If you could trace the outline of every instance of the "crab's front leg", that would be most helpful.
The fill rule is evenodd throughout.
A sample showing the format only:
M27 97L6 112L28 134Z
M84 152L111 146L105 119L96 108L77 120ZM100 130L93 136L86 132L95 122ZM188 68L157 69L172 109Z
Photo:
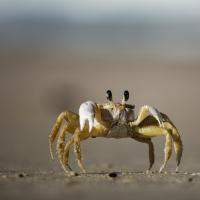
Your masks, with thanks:
M160 113L157 109L153 107L148 105L145 105L141 107L139 111L137 119L135 121L131 122L133 124L131 125L137 126L150 114L157 120L161 128L162 126L163 128L163 122L162 117Z

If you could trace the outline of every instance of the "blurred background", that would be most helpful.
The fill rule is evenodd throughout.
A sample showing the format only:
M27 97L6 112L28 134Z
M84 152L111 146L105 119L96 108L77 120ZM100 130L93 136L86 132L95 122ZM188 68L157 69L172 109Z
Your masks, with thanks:
M59 113L65 110L77 112L81 101L92 100L96 102L106 102L105 93L107 89L113 90L114 101L121 101L123 92L127 88L130 92L130 103L136 104L136 113L142 104L148 104L169 115L178 128L182 136L184 145L184 151L181 170L199 170L200 159L199 155L200 147L199 142L200 138L199 123L200 109L199 105L200 97L199 87L200 83L200 2L196 0L142 0L138 1L124 0L113 1L97 0L60 0L54 1L48 0L0 0L0 89L1 93L0 104L1 113L0 118L0 169L60 169L58 164L50 160L48 145L48 135ZM148 163L148 150L146 145L130 139L121 139L121 140L99 138L86 140L82 144L84 161L89 171L97 171L109 168L137 171L146 170ZM164 138L155 138L156 162L154 169L158 169L163 160ZM169 162L168 169L172 171L175 167L174 157ZM72 154L70 161L74 167L74 159Z

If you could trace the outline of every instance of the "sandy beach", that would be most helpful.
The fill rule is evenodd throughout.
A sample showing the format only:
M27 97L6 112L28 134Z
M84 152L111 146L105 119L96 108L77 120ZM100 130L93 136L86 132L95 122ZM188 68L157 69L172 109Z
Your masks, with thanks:
M154 172L147 174L143 172L112 172L108 173L106 172L82 174L74 177L68 177L61 172L49 171L38 172L14 171L7 171L3 172L0 172L0 184L1 188L0 197L5 200L10 199L78 199L82 200L91 199L172 199L199 199L200 191L199 192L200 180L200 172L190 173L191 172L173 173L165 173L161 174Z

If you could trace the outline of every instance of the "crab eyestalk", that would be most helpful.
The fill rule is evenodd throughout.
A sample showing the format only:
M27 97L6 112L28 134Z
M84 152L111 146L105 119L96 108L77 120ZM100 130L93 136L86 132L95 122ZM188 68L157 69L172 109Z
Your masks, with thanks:
M111 90L107 90L106 94L106 98L111 102L113 101L112 94Z
M123 95L122 104L125 105L125 102L128 101L129 97L129 91L127 90L125 90Z

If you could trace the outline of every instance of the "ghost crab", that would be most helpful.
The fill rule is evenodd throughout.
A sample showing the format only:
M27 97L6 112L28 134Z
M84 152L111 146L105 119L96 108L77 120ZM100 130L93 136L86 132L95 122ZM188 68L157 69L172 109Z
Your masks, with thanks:
M158 172L162 172L166 165L172 153L172 145L173 143L176 155L176 164L177 162L176 172L178 172L178 168L181 160L183 148L181 139L177 129L167 115L160 112L155 108L151 106L145 105L140 108L137 118L134 117L134 105L127 104L129 97L129 92L125 91L121 103L114 103L112 97L112 92L108 89L107 94L108 103L98 104L91 101L84 102L80 106L79 111L79 115L69 111L62 112L58 117L49 136L50 153L53 160L53 152L52 148L56 137L58 134L57 146L56 148L59 162L64 170L68 175L73 175L75 174L68 163L69 151L71 145L74 144L74 153L75 153L78 165L84 174L86 171L82 163L80 141L90 138L102 137L109 138L132 138L139 142L148 144L149 149L149 166L148 171L151 170L154 163L154 147L151 138L157 136L165 136L164 161ZM65 143L65 137L66 133L72 134L69 140ZM63 121L65 122L61 129L61 126Z

